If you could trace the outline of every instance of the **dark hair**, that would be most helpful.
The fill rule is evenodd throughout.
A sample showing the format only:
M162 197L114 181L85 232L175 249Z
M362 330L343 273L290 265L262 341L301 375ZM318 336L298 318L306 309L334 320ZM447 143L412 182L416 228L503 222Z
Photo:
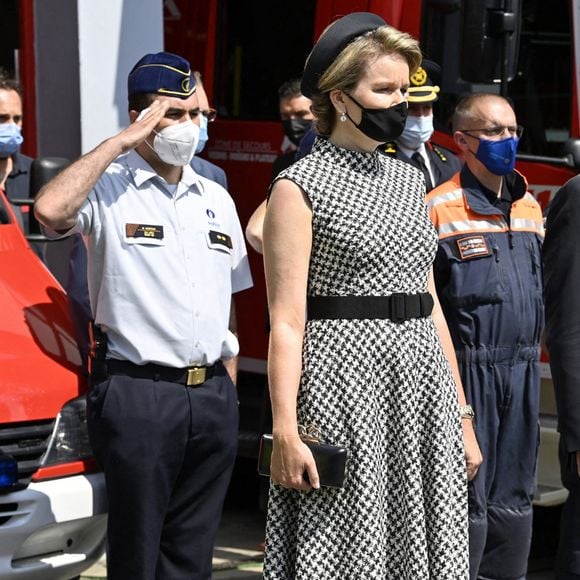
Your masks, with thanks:
M290 98L298 97L302 96L301 87L301 78L294 78L284 82L278 89L278 96L280 100Z
M140 112L150 106L156 98L156 94L152 93L135 93L130 95L128 99L128 111L134 110Z
M4 69L0 69L0 90L15 91L22 99L22 87L19 81L15 79Z

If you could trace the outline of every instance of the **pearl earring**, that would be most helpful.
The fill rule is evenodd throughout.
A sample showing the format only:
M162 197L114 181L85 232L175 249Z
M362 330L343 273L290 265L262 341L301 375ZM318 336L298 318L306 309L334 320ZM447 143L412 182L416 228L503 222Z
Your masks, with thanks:
M345 112L342 112L340 116L340 121L342 122L346 122L347 119L346 114Z

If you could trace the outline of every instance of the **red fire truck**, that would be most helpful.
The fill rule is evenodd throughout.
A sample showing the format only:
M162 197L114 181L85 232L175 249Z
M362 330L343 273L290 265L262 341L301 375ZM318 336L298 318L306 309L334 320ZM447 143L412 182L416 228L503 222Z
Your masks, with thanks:
M545 209L557 188L575 174L580 166L578 83L580 0L546 2L508 0L296 0L290 3L273 3L263 0L242 3L235 0L172 0L165 2L165 49L185 55L203 74L211 102L218 111L218 119L211 127L206 157L225 169L243 224L263 199L271 177L271 163L279 153L283 137L278 117L277 88L286 79L298 76L315 39L337 16L356 11L372 11L382 16L387 22L419 38L425 56L439 63L442 69L442 96L436 106L436 141L453 149L453 140L446 132L453 107L461 95L474 91L498 92L511 98L525 132L520 143L518 168L528 179L531 190ZM238 298L241 340L242 403L251 391L253 425L243 421L249 432L257 433L256 417L267 421L264 412L256 414L264 384L266 349L265 294L261 256L251 251L251 263L256 287ZM544 364L542 440L539 502L545 505L561 502L566 495L559 482L556 448L555 411L548 365ZM256 438L248 437L250 454Z
M526 128L519 148L519 168L527 177L534 194L545 208L558 187L575 174L580 166L580 130L578 91L580 68L580 0L557 0L550 2L511 0L294 0L288 3L265 0L164 0L162 12L160 0L140 0L140 13L158 5L159 19L163 18L164 48L187 57L202 74L212 104L220 113L210 128L210 140L204 155L225 169L243 226L264 197L270 180L272 162L280 152L283 136L278 114L277 88L283 81L299 75L312 45L324 28L338 16L355 11L370 11L381 15L387 22L419 38L425 55L442 66L441 97L435 106L438 131L434 140L453 148L452 139L446 131L455 102L463 94L476 91L499 92L513 99L519 122ZM18 7L17 26L11 25L7 9L0 21L0 64L10 35L20 31L18 68L25 85L25 152L35 155L36 126L46 142L46 110L58 121L59 108L72 90L74 82L52 100L50 89L56 71L46 70L50 65L63 69L58 60L70 46L65 41L51 45L50 59L40 45L38 30L64 36L72 25L71 7L54 0L6 0L6 6ZM241 347L240 388L242 419L241 454L255 455L259 432L269 426L265 366L267 346L265 294L261 256L249 250L255 288L240 295L237 304ZM541 470L539 502L556 503L563 499L558 478L554 405L548 366L544 365L542 449L540 459ZM79 27L77 41L92 23L80 9L87 10L88 3L75 3L84 27ZM139 20L139 14L130 12L127 1L118 20L129 24ZM102 82L91 85L82 95L96 91L104 82L102 71L92 71ZM75 57L77 66L67 72L86 71L88 61ZM127 44L128 36L121 34L106 41ZM68 135L62 123L57 125L60 141ZM67 115L67 125L76 123L77 114ZM124 80L126 71L118 63L118 77ZM51 150L48 154L73 157L67 153ZM113 10L107 19L115 20Z

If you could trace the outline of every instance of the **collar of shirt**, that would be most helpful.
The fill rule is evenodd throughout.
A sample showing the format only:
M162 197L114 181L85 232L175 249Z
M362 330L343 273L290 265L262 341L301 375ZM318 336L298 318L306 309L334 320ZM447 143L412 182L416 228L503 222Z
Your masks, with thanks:
M404 146L397 142L397 145L402 153L406 155L410 160L416 152L420 154L429 172L431 179L432 183L436 183L435 182L431 161L426 148L425 143L421 143L418 149L410 149Z
M166 184L165 179L158 174L148 163L144 158L139 155L136 151L133 150L125 155L125 165L132 175L136 186L139 188L149 180L155 180L164 185ZM193 188L195 192L201 195L205 192L203 184L194 170L188 165L183 166L182 173L175 195L178 196ZM168 195L172 196L170 192L166 190Z
M418 152L427 161L427 156L425 146L423 142L418 149L411 149L403 145L397 141L397 145L400 151L408 157L412 159L412 155Z
M12 168L11 172L9 176L12 177L19 175L28 173L31 160L27 160L27 158L18 152L15 152L12 156Z
M470 170L466 163L461 170L461 184L464 189L469 207L481 214L494 214L500 211L505 215L509 215L509 209L512 203L524 196L527 190L527 183L523 177L519 172L515 171L504 177L502 185L502 192L499 198L496 193L483 186Z

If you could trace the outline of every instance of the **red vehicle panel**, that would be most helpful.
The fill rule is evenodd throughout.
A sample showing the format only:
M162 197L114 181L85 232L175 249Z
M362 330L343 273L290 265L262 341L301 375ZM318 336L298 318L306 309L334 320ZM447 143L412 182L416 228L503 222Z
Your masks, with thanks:
M73 333L64 291L38 258L26 241L2 193L0 203L6 206L13 222L0 225L0 322L0 355L2 396L0 400L0 423L53 418L58 414L64 402L80 395L86 389L86 384L80 380L80 357Z

